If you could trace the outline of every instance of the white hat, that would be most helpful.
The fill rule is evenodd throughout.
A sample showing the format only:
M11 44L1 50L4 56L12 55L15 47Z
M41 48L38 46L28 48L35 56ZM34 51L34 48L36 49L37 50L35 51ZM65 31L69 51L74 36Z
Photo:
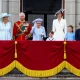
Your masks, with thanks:
M55 15L55 16L59 13L65 11L65 9L62 9L62 8L56 12Z
M1 18L6 17L10 17L11 15L12 14L3 13L2 14Z
M32 22L32 23L39 22L41 23L43 20L44 19L38 18L33 21Z

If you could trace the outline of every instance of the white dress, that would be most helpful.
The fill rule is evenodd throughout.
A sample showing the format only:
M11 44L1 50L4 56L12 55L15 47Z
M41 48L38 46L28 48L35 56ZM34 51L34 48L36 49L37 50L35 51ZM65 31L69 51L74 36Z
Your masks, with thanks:
M61 19L60 23L58 20L59 19L57 19L53 20L52 32L53 31L54 32L54 36L55 40L62 41L65 39L65 36L67 32L67 27L66 20L65 19Z
M2 22L0 22L0 40L11 40L12 38L12 27L10 22L8 22L5 24Z

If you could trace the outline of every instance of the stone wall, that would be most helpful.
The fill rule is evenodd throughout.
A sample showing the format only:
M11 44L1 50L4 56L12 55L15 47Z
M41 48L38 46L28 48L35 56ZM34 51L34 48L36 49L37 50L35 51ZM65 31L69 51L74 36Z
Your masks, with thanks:
M80 0L65 0L65 17L67 21L68 25L72 25L76 27L74 28L79 28L80 16Z
M13 15L10 17L10 21L13 23L18 20L19 17L18 16L20 12L20 0L1 0L0 1L2 1L2 8L1 12L5 13L9 13Z
M67 25L71 25L75 26L76 22L75 24L75 0L65 0L65 17L67 21Z
M72 25L76 27L74 28L78 28L79 27L80 17L80 8L79 10L80 6L80 0L65 0L65 17L67 21L68 25ZM5 12L13 14L12 15L12 17L10 19L11 22L13 23L18 20L18 15L20 11L20 0L0 0L0 13Z

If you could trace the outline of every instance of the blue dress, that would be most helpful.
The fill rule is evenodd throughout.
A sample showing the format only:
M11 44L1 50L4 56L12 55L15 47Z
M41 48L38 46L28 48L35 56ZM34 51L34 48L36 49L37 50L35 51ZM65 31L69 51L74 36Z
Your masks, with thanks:
M2 22L0 22L0 40L11 40L12 38L12 27L10 22L8 22L5 24Z
M70 33L69 31L66 35L65 39L69 41L71 41L75 40L75 33L73 32Z
M40 26L40 28L38 28L36 26L33 26L32 29L30 33L33 34L33 40L39 40L42 41L43 40L43 36L46 37L45 28L43 26ZM42 35L44 35L42 36Z

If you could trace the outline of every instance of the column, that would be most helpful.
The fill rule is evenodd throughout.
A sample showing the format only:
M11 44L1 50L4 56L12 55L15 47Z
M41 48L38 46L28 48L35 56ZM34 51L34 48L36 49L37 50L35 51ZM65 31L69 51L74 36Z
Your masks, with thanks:
M80 0L76 0L76 12L75 10L76 14L76 20L75 21L76 25L76 29L79 28L80 28L79 24L80 20Z
M77 0L65 0L65 17L67 21L67 25L71 25L75 26L75 1Z
M9 0L9 13L12 14L11 19L10 19L12 22L13 23L18 20L19 20L20 7L20 0Z

